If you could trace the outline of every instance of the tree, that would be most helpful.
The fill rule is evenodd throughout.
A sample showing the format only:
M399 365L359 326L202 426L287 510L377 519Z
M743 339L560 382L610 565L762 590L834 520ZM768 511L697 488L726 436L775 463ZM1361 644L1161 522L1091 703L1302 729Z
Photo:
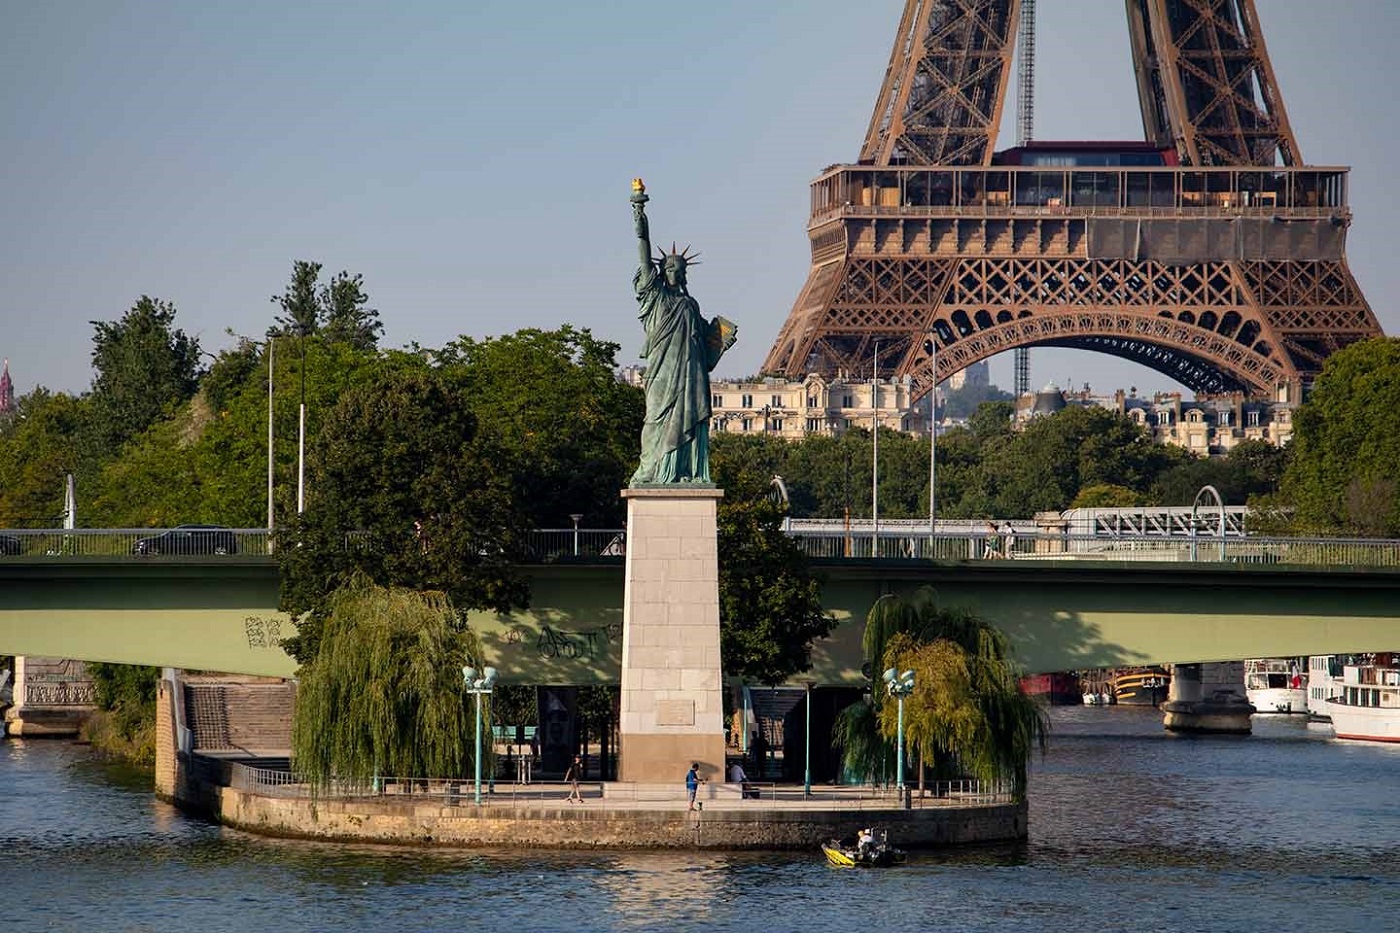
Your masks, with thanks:
M475 411L481 435L498 449L502 465L513 474L514 492L529 522L536 527L570 528L570 514L581 514L586 527L616 527L623 521L619 494L635 466L644 409L643 395L636 387L620 382L615 375L617 344L596 339L590 331L566 325L556 330L524 329L508 335L480 340L462 337L431 357L439 364L443 377Z
M378 318L379 312L368 306L369 296L363 289L363 277L359 274L352 275L343 270L327 285L322 287L318 295L322 322L322 333L329 342L345 343L362 352L376 351L383 326Z
M82 435L90 421L88 401L40 387L17 399L15 415L0 426L0 463L5 463L4 480L0 484L0 527L52 527L61 523L64 504L63 474L76 471L81 461Z
M721 503L718 519L719 586L722 666L727 675L772 686L811 668L811 643L828 635L836 621L822 610L819 584L809 573L802 550L782 529L785 507L766 498L732 500Z
M528 585L513 565L522 553L526 523L505 457L489 438L478 435L476 418L464 393L421 362L406 357L381 368L374 383L349 388L326 417L309 456L311 494L306 512L279 536L278 556L283 572L282 608L297 616L298 634L287 647L300 662L315 656L328 611L324 601L331 590L358 572L377 585L444 591L456 606L507 611L528 602Z
M1019 795L1024 793L1028 760L1037 742L1043 747L1048 722L1042 709L1020 689L1018 668L1012 663L1009 641L994 626L967 610L941 608L932 589L922 586L908 602L893 594L881 597L869 610L862 644L873 676L890 667L915 671L915 692L905 699L905 740L920 762L920 787L925 761L945 775L969 774L985 781L1011 779ZM882 772L891 742L898 735L896 705L877 692L839 713L836 734L847 769L871 778Z
M325 604L325 631L317 652L300 667L292 739L294 768L317 789L337 780L365 783L381 776L410 777L452 777L466 774L474 761L475 697L464 692L463 665L482 667L481 647L445 594L376 586L357 576L330 595ZM483 724L488 722L489 697L483 697ZM483 750L483 765L489 762L491 742Z
M287 335L304 337L316 334L321 327L322 309L318 293L318 279L322 263L298 260L293 263L292 278L282 295L273 295L270 300L281 308L283 313L275 318L278 332Z
M1099 484L1082 488L1070 504L1070 508L1131 508L1143 505L1144 497L1135 491L1122 486L1107 484Z
M119 322L94 322L92 363L96 374L89 396L91 403L90 431L96 454L111 456L126 442L194 395L200 374L198 341L174 327L175 306L143 295Z
M1377 338L1350 345L1329 357L1308 398L1296 411L1292 458L1284 474L1283 491L1296 506L1297 530L1313 533L1400 535L1400 497L1394 494L1393 478L1400 459L1400 432L1394 429L1400 405L1400 338Z

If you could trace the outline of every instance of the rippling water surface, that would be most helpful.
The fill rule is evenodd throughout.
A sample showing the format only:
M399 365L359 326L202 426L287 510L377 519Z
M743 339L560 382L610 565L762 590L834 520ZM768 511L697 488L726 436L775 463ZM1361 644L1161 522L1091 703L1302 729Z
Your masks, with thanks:
M751 854L500 851L447 852L268 840L202 823L154 800L148 776L94 762L83 747L52 741L0 741L0 838L4 856L0 929L101 931L464 930L536 931L604 929L686 931L888 930L1379 931L1400 929L1400 747L1336 742L1327 730L1296 719L1256 719L1254 736L1189 738L1167 735L1155 711L1124 708L1055 709L1050 753L1034 767L1031 791L1031 839L1024 845L916 854L908 865L887 871L830 870L818 853Z

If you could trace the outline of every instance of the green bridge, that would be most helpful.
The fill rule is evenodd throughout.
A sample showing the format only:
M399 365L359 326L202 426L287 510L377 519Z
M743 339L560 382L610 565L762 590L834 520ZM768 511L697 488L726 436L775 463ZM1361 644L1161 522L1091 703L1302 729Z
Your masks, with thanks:
M840 622L834 634L815 647L813 678L821 685L860 684L862 619L873 601L885 593L907 594L923 584L933 585L946 605L969 605L1008 633L1029 672L1144 664L1389 650L1400 646L1400 567L1163 559L1139 560L1073 559L1084 555L1029 553L1016 560L817 559L812 562L823 583L823 604ZM0 558L0 652L288 677L296 666L278 645L293 629L278 610L279 571L270 557L245 553L171 557L20 555ZM531 609L507 614L472 612L470 618L505 681L550 684L617 682L621 657L623 566L619 557L529 566L533 595Z

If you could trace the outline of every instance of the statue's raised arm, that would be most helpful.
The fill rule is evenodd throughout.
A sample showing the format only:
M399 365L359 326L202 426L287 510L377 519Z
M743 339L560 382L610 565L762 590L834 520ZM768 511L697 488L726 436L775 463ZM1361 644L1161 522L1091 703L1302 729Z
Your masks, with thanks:
M635 228L638 241L639 261L642 266L647 266L651 264L651 248L649 236L649 225L644 208L649 199L645 192L645 186L641 178L633 178L632 183L632 194L630 199L633 206Z

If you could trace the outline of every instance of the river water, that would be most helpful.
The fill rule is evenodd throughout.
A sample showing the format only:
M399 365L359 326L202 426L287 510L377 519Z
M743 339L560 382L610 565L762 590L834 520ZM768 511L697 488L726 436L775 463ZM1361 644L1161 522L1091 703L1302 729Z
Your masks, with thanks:
M1049 754L1032 770L1030 840L1022 845L915 854L906 866L880 871L829 869L819 853L660 853L501 851L448 852L269 840L203 823L154 800L148 777L94 761L84 747L56 741L0 741L0 929L105 931L460 930L539 931L636 930L780 932L789 930L1152 931L1400 930L1400 747L1336 742L1325 726L1257 717L1251 737L1182 737L1165 734L1156 711L1125 708L1056 708Z

